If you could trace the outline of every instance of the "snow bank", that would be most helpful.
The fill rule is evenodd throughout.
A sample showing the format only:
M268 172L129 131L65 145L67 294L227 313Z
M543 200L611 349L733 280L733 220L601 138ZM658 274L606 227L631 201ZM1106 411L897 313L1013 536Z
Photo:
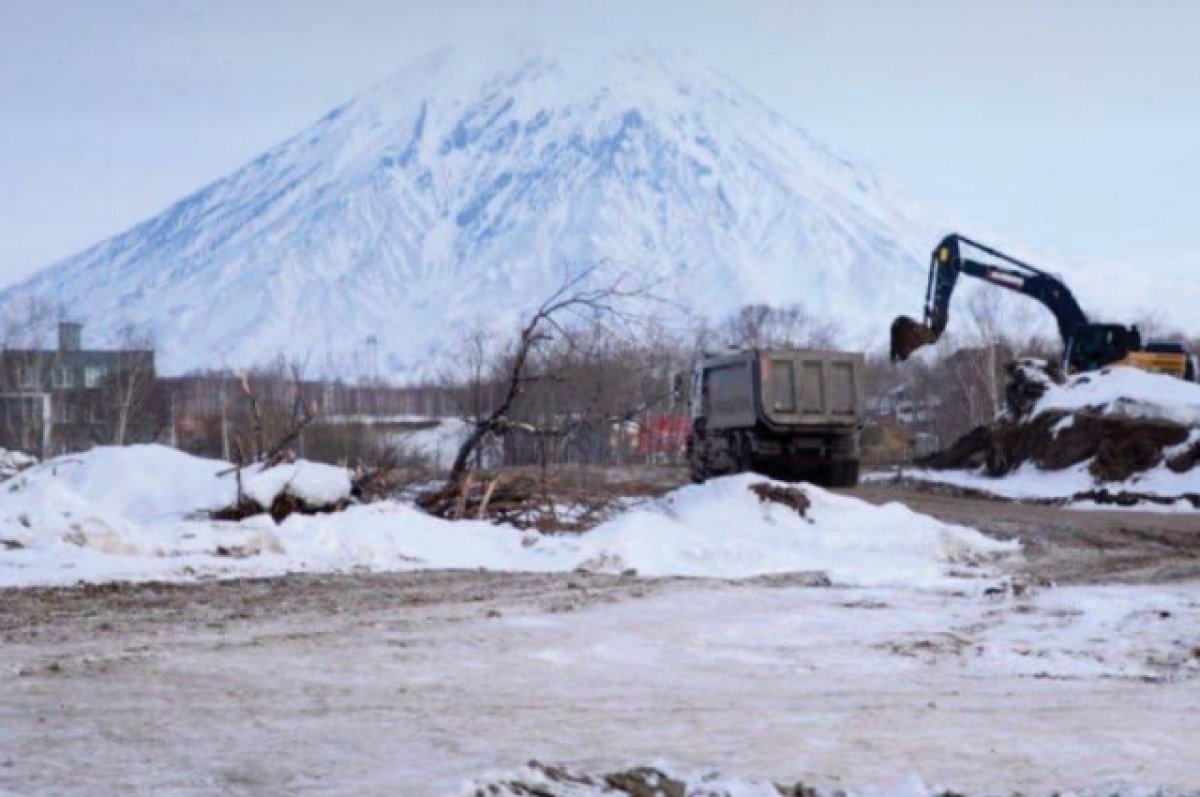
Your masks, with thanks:
M1185 425L1200 425L1200 385L1162 374L1152 373L1131 367L1115 366L1093 373L1070 376L1062 386L1047 382L1046 393L1036 403L1031 417L1050 411L1074 412L1088 410L1107 415L1117 415L1133 418L1168 420Z
M104 449L51 461L19 477L0 497L0 586L131 579L257 576L306 571L478 568L513 571L591 571L732 578L793 571L823 571L838 583L930 585L945 582L951 569L978 568L993 558L1016 552L1016 543L996 542L968 528L947 525L896 504L879 507L805 486L811 505L805 518L789 507L762 501L747 488L764 479L749 474L684 488L621 515L585 534L551 536L478 521L445 522L398 501L364 505L325 515L291 515L278 525L265 515L238 522L218 522L188 514L227 505L234 499L232 480L215 477L227 465L156 446ZM337 469L301 462L250 477L246 485L264 499L287 487L315 500L341 494L346 476Z
M8 530L14 522L19 526L33 525L41 529L59 524L54 519L68 524L85 520L135 524L180 517L199 510L218 508L233 502L235 489L232 479L217 479L217 473L229 467L225 462L195 457L158 444L124 447L100 447L84 453L59 457L32 468L0 485L0 529ZM23 516L40 522L25 524Z
M754 475L739 475L683 488L646 507L623 514L585 535L579 544L583 563L609 561L612 567L626 565L648 575L712 576L737 578L769 573L821 570L835 581L858 584L929 584L944 579L948 564L977 564L990 557L1016 551L1016 545L995 541L970 528L948 525L896 503L878 506L806 485L802 488L812 503L805 519L789 508L761 501L748 487L765 479Z
M884 482L898 478L971 490L1015 501L1065 501L1068 508L1083 510L1131 510L1151 512L1194 513L1198 511L1196 506L1182 496L1200 494L1200 474L1196 469L1182 474L1175 473L1164 467L1159 467L1120 482L1098 482L1089 471L1087 462L1057 471L1043 470L1031 463L1025 463L1008 475L998 478L989 476L981 470L960 470L904 469L896 473L876 473L865 476L864 481ZM1099 488L1114 496L1122 493L1162 498L1163 502L1138 501L1127 506L1110 503L1100 503L1091 498L1079 497L1090 495Z

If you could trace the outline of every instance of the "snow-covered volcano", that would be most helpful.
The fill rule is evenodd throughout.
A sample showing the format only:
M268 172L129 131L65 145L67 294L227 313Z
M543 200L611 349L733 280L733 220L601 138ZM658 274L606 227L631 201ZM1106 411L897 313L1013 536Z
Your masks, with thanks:
M89 341L104 341L129 324L153 330L165 371L259 362L283 353L308 358L310 370L351 375L370 357L384 375L410 376L431 370L467 326L502 327L543 296L567 266L608 258L666 282L672 297L698 314L715 316L746 302L803 303L844 323L848 341L879 340L893 314L918 308L927 253L940 232L867 172L833 153L725 77L689 58L639 51L587 63L539 53L484 67L446 51L424 59L234 172L134 228L55 265L0 296L6 305L33 294L59 304L88 325Z

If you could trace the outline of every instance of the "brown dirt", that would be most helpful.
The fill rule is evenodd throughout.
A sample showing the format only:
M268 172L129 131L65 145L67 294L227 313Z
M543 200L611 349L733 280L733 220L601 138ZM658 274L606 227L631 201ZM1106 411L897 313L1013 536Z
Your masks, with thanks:
M936 341L938 336L931 327L906 316L899 316L893 322L891 329L891 360L896 361L907 360L912 353L919 349Z
M1005 418L989 426L977 427L954 443L950 448L922 460L919 464L936 469L972 469L984 466L988 475L998 477L1010 473L1023 463L1032 462L1044 470L1060 470L1091 459L1090 472L1103 481L1120 482L1163 462L1163 450L1188 440L1189 428L1171 421L1100 415L1089 412L1076 412L1071 423L1055 432L1055 427L1067 417L1065 412L1046 412L1029 421L1015 422Z
M806 493L798 487L786 487L764 482L750 485L749 489L759 497L760 501L779 504L797 512L801 517L805 517L811 503Z

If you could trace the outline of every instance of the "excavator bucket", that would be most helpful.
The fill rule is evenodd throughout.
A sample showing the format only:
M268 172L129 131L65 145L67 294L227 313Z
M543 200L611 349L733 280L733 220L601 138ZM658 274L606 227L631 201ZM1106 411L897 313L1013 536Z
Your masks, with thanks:
M907 360L911 354L920 348L936 341L938 336L932 328L907 316L899 316L893 321L891 329L891 350L890 354L892 362Z

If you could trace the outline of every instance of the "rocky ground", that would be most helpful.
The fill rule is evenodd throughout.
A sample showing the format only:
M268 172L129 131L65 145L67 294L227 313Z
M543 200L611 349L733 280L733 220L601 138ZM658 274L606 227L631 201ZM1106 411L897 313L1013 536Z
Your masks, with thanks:
M970 522L992 535L1021 538L1029 554L993 586L969 581L956 590L834 588L814 573L736 581L442 571L400 574L312 575L180 585L151 584L0 590L0 794L650 794L614 787L604 777L654 763L692 794L748 795L799 781L824 790L894 788L918 776L925 785L973 792L1156 788L1181 793L1200 780L1194 754L1200 735L1200 590L1194 588L1200 533L1187 516L1083 512L863 487L856 494L878 503L898 499L947 521ZM546 770L522 766L533 757L594 781L545 785Z

